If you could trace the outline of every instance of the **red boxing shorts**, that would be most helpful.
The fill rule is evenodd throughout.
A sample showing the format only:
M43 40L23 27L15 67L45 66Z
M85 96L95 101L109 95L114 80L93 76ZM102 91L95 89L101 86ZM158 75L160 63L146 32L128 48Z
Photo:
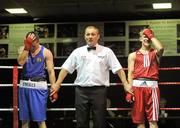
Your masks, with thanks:
M146 117L149 122L154 121L158 121L159 115L159 110L160 92L158 86L158 85L157 81L135 80L133 80L133 88L135 99L135 101L133 105L132 113L132 117L133 123L137 123L137 124L146 122L145 121L145 119Z

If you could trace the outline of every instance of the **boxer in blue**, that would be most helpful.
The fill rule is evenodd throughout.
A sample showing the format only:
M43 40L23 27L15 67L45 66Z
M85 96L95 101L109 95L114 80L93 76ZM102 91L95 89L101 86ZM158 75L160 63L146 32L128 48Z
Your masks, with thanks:
M19 65L23 66L23 67L19 88L19 113L20 119L22 122L22 128L30 128L29 123L31 120L37 122L39 127L40 128L46 128L46 122L45 124L46 116L47 103L48 93L48 88L46 78L46 73L45 69L47 66L47 71L49 76L49 80L51 85L54 84L55 80L55 76L53 58L51 51L41 45L40 46L39 37L35 32L29 32L24 40L24 48L19 55L17 60L18 60Z

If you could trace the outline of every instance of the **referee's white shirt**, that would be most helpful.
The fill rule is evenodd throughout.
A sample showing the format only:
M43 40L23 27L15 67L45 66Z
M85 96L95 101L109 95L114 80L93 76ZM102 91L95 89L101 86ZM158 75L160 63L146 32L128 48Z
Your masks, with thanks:
M112 70L113 73L116 74L118 70L122 69L122 67L120 63L115 55L111 49L98 44L96 46L96 50L94 50L88 51L87 49L88 45L80 47L74 50L61 67L65 69L71 74L75 71L73 70L77 70L77 76L75 81L74 84L77 85L84 87L95 86L109 86L109 70Z

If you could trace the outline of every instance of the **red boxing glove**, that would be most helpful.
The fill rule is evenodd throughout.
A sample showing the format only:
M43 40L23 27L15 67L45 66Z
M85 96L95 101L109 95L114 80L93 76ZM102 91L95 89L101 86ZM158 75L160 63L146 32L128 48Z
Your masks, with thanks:
M34 34L32 33L30 33L24 41L24 50L25 50L29 51L31 47L34 40Z
M58 93L56 92L50 97L51 101L51 102L55 102L58 98Z
M24 42L24 50L29 51L32 45L32 42L30 42L25 39Z
M132 103L134 100L134 96L132 94L128 93L126 95L126 101L130 103Z
M150 41L154 36L154 35L152 30L147 28L148 29L144 29L143 33Z

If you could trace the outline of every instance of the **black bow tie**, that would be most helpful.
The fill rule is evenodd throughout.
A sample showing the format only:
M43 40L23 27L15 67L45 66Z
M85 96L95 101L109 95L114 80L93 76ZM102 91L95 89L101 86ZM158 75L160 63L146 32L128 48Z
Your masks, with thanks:
M87 47L88 52L89 51L92 50L96 50L96 47Z

